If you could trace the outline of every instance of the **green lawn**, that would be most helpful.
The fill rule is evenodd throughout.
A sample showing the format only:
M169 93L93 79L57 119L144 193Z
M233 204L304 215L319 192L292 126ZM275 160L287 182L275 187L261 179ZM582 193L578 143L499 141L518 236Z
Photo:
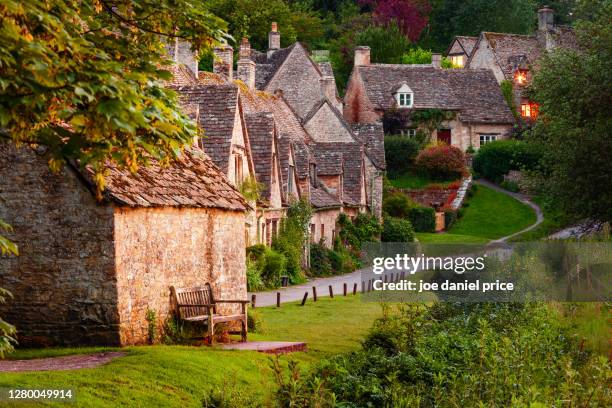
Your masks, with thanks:
M157 406L180 407L201 407L204 396L210 393L212 387L225 390L247 390L262 401L268 396L272 388L272 373L269 367L271 356L254 352L224 351L207 347L161 346L126 347L128 355L99 368L68 371L0 374L0 387L61 388L72 388L76 390L77 406L106 407L112 400L114 406L150 407ZM316 303L310 302L304 307L293 304L283 304L281 308L257 308L264 321L264 333L252 333L251 340L268 340L307 341L309 352L291 354L290 358L300 361L304 368L323 357L359 348L361 339L376 317L380 316L380 306L376 303L361 301L358 296L323 298ZM96 351L101 348L26 350L13 354L10 358L28 358Z
M535 212L528 206L503 193L478 185L476 192L468 201L468 206L463 208L464 214L447 232L435 234L429 233L418 233L417 236L420 241L426 243L483 243L509 235L522 230L535 222L536 218Z
M389 181L391 185L398 188L417 189L425 188L429 185L434 184L447 185L458 180L452 180L439 182L416 174L410 173L406 173L390 180Z

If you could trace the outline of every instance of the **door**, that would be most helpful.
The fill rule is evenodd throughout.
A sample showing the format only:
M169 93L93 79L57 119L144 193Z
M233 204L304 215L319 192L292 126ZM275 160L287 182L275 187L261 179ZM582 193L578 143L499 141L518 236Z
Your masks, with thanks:
M437 130L437 139L439 142L443 142L447 144L447 145L451 145L451 130L449 129L441 129Z

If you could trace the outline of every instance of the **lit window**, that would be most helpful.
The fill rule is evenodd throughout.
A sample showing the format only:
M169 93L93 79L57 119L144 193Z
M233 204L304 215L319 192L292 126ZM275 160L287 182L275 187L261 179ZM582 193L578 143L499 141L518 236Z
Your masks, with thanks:
M465 63L464 61L464 57L463 55L460 55L456 56L451 56L451 61L454 66L463 68Z
M480 146L490 142L498 140L497 139L497 135L485 134L481 134L480 137Z
M515 80L517 84L521 85L525 85L527 81L527 72L528 71L519 69L515 73Z
M412 97L412 93L398 93L397 96L398 106L403 107L411 108L413 103Z
M538 105L534 103L528 102L526 102L521 104L521 116L525 118L536 119L538 114Z

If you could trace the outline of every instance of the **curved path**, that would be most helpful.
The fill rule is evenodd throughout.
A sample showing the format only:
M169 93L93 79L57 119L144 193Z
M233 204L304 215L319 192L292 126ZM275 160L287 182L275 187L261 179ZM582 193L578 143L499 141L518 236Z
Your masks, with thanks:
M510 235L502 237L498 239L490 241L490 243L499 243L504 242L511 238L524 233L533 229L543 222L544 218L543 213L540 207L529 199L526 195L520 193L516 193L508 191L489 181L482 179L475 181L475 183L485 186L496 191L507 195L511 197L532 208L536 214L536 222L528 227L520 231L514 233Z
M312 288L316 287L318 297L329 296L329 287L331 284L334 296L342 296L345 282L349 296L351 295L355 284L357 284L357 292L361 291L361 281L369 278L362 278L362 273L371 276L372 272L371 267L357 270L348 274L330 277L318 278L303 284L282 288L275 290L261 292L249 293L249 296L256 294L256 307L276 305L277 299L277 292L281 293L281 303L295 302L301 301L305 293L308 292L308 301L312 301ZM490 241L490 244L504 242L513 237L529 231L539 225L544 219L542 211L538 205L529 200L527 196L523 194L510 192L486 180L479 180L474 182L500 192L506 194L526 205L530 206L536 213L536 222L525 229L504 237Z

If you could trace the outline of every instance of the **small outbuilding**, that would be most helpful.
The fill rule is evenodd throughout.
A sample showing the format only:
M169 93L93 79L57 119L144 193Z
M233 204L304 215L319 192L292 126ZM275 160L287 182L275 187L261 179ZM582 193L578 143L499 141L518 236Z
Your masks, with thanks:
M14 298L0 307L0 315L17 327L20 345L132 345L146 342L148 337L147 311L154 312L159 334L171 312L170 286L191 287L210 283L217 298L246 299L245 250L245 215L248 205L240 194L206 154L198 150L185 151L181 159L164 168L154 161L134 174L109 165L103 201L97 201L88 174L69 164L57 174L50 171L43 153L28 147L17 148L0 142L0 218L15 228L8 237L19 245L20 256L0 258L0 286L10 291Z

